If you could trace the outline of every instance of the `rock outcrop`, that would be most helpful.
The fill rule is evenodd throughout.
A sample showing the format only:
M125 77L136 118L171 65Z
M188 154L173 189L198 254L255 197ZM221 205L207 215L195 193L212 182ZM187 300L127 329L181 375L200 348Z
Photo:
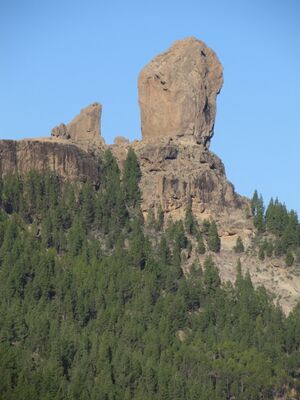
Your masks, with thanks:
M81 110L80 114L73 119L68 125L62 124L52 129L51 137L45 138L26 139L21 141L5 140L0 140L0 176L13 173L17 173L23 175L32 170L43 171L53 171L59 176L64 179L76 180L80 182L91 181L96 187L100 182L100 172L99 159L104 149L105 144L100 135L100 123L102 106L98 103L94 103Z
M201 41L191 37L174 43L170 49L154 58L140 73L138 85L139 91L139 102L141 110L142 135L144 139L155 140L159 137L171 137L182 136L188 140L192 139L198 143L208 146L213 133L216 111L216 97L221 89L223 82L223 68L215 53Z
M17 173L23 175L32 170L36 170L40 172L52 170L59 176L65 179L75 180L81 182L89 181L96 186L100 183L100 171L98 159L75 145L48 140L36 140L32 139L19 141L7 140L0 140L0 176L8 174Z
M216 109L216 97L222 86L222 67L215 54L202 42L193 37L177 42L165 53L158 56L142 70L139 80L139 97L141 112L143 140L131 143L123 137L116 137L114 145L106 146L100 135L101 104L95 103L85 108L68 124L61 124L52 130L51 138L30 139L18 141L0 140L0 176L12 173L23 175L32 170L45 171L52 170L61 178L82 182L89 181L96 187L101 184L101 158L104 150L110 147L122 170L130 146L134 149L140 164L142 174L140 184L142 196L141 207L146 220L152 210L155 214L162 207L166 223L170 216L173 220L185 218L186 206L191 204L194 215L199 222L213 217L216 221L221 239L221 252L213 257L219 266L222 279L235 281L236 260L240 257L244 268L249 270L255 284L263 284L279 298L285 312L289 312L299 299L299 277L293 276L283 267L271 266L269 258L263 264L263 273L257 269L257 257L248 251L241 255L233 252L237 236L241 236L245 245L250 249L254 233L252 218L249 213L249 200L237 194L232 184L227 180L223 163L208 147L213 131ZM205 255L200 257L194 250L194 254L188 254L184 268L186 272L193 261L203 263Z
M59 139L68 140L73 143L79 146L86 148L103 144L103 141L101 137L101 119L102 107L100 103L94 103L81 110L79 115L78 115L68 124L61 123L60 125L52 129L51 136Z
M131 144L113 145L112 150L121 167L124 163L129 146L133 147L139 160L142 174L140 185L142 194L142 209L145 215L153 208L154 212L160 205L166 214L174 219L184 218L187 205L191 201L194 213L199 219L213 217L217 219L225 214L229 217L236 213L244 216L245 210L248 206L247 200L236 193L232 184L227 180L223 163L217 156L208 150L205 146L194 143L187 143L179 139L159 138L156 143L146 141L136 142Z

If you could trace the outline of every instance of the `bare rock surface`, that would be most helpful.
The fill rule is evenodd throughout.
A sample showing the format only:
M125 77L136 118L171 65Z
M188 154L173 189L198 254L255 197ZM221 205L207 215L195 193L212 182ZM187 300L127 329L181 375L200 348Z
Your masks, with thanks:
M224 166L220 159L202 145L194 143L187 143L179 139L159 138L155 143L142 140L126 146L112 146L112 151L122 167L129 147L133 147L138 157L142 173L141 183L142 201L142 208L145 215L151 209L156 209L161 205L165 213L175 219L183 217L188 203L192 202L193 211L200 219L210 216L218 217L225 214L229 216L234 212L241 213L244 220L244 209L248 207L248 201L236 193L233 186L226 178Z
M59 141L42 140L36 139L18 141L8 140L0 140L0 176L8 174L17 173L21 175L25 175L32 170L36 170L40 172L47 171L53 171L59 176L63 178L81 182L89 181L96 185L100 182L100 172L98 160L90 154L79 148L79 147L69 143L63 143Z
M106 146L101 136L100 124L102 107L98 102L85 108L68 124L63 123L52 129L51 138L28 139L19 141L7 140L0 140L0 176L16 172L22 176L32 170L43 171L51 170L64 179L82 182L89 181L98 187L101 182L101 157L105 149L111 148L122 171L129 147L133 147L139 161L142 174L140 184L142 199L141 208L146 219L152 209L156 213L161 207L164 212L166 224L169 218L175 220L184 218L188 203L191 204L194 215L199 222L213 217L216 221L221 239L221 253L213 255L220 270L222 279L234 281L237 259L241 257L243 268L251 273L253 281L256 285L264 284L277 298L287 314L300 298L300 277L293 275L284 266L284 261L275 259L260 262L251 246L255 232L249 210L249 200L235 192L234 187L227 179L222 161L207 148L213 133L216 110L216 97L223 83L222 67L215 54L202 42L194 38L188 38L177 42L166 52L158 56L143 69L139 78L139 99L141 110L143 140L131 143L123 137L117 137L114 145ZM233 250L238 236L242 238L247 250L243 255L236 255ZM204 256L197 255L193 246L194 255L188 257L183 272L188 273L190 264L195 261L204 262Z
M223 68L215 53L202 42L193 37L176 41L168 51L159 55L143 68L140 74L138 84L141 113L142 135L144 139L154 140L158 137L170 137L183 136L187 140L193 140L201 144L208 146L213 133L216 111L216 97L221 89L223 82Z
M126 138L122 136L116 136L114 140L114 144L117 145L121 146L126 145L130 144L129 143L129 140Z
M57 138L67 140L84 148L89 149L98 145L99 146L104 143L101 137L101 118L102 108L101 104L97 103L93 103L80 111L80 114L78 115L67 125L63 123L52 129L51 136Z

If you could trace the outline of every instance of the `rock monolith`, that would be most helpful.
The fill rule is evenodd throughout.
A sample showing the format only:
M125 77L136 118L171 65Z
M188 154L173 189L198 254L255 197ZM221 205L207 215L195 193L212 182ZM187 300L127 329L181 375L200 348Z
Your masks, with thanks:
M205 43L193 37L189 37L175 42L169 50L159 55L143 68L140 74L138 83L139 95L139 102L141 110L141 126L143 139L155 140L160 137L180 137L208 146L213 133L216 111L216 98L221 89L223 82L223 68L216 55Z
M61 123L60 125L52 129L51 134L54 137L58 138L71 140L73 142L78 144L85 143L99 142L101 134L100 124L102 108L101 104L97 103L93 103L80 111L80 114L78 115L68 124Z

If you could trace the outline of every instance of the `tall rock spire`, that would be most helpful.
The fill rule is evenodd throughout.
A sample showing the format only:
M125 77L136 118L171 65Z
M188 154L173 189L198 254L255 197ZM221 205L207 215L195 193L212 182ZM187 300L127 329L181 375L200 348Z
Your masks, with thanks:
M143 68L140 74L138 83L139 93L139 102L141 110L142 139L156 139L160 137L174 137L183 136L196 142L208 146L213 133L216 111L216 96L220 92L223 82L223 68L215 53L202 42L193 37L189 37L175 42L169 50L159 55Z

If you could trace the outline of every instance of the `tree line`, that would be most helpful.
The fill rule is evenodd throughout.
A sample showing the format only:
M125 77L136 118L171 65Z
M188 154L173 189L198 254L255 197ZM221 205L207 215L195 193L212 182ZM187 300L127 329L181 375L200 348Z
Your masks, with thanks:
M129 399L158 400L189 399L270 399L299 390L300 305L287 318L274 303L264 288L254 289L249 273L243 275L239 263L235 284L221 284L218 270L209 254L221 250L215 221L206 221L199 227L188 206L185 220L167 223L160 208L145 222L140 208L141 194L139 189L140 171L135 154L131 149L128 154L122 175L111 152L107 151L101 161L103 177L100 187L95 188L88 182L82 185L62 181L52 174L29 173L26 177L10 176L1 179L0 190L0 397L7 400L25 399L100 399L106 400ZM207 254L203 265L195 263L187 275L182 274L183 255L191 249L192 242L196 244L198 254Z

